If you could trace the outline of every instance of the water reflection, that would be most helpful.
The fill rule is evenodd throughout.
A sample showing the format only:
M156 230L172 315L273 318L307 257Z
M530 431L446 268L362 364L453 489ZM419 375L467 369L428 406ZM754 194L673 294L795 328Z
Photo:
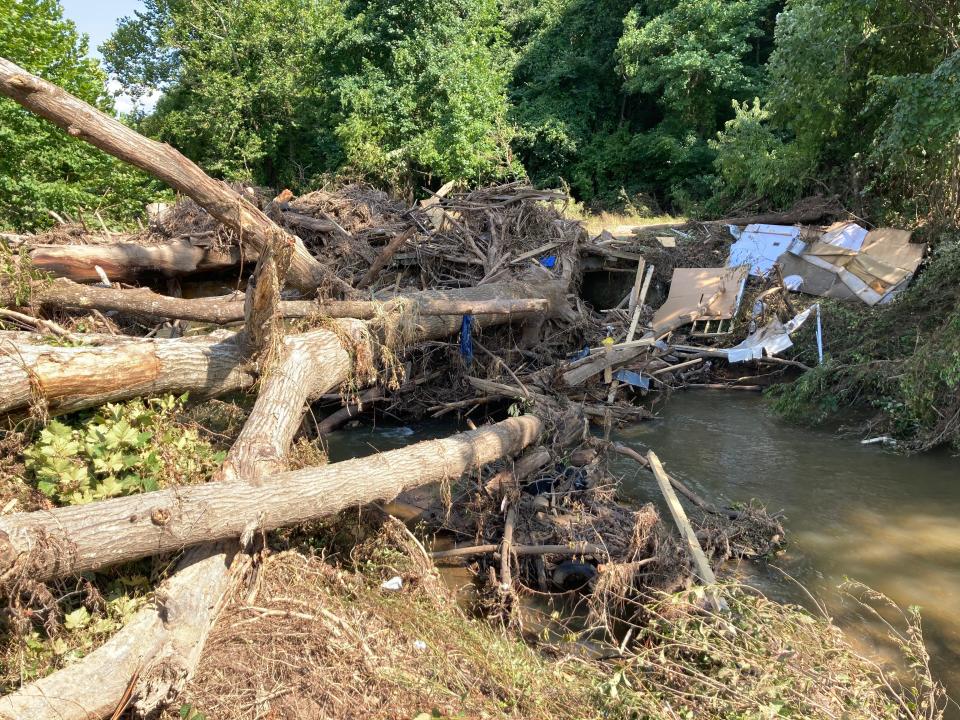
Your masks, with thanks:
M835 619L873 650L885 655L885 632L880 623L862 621L853 602L843 600L835 588L849 577L886 594L901 606L920 605L935 671L953 697L960 697L960 459L941 453L907 458L820 431L799 428L778 421L756 396L691 391L674 396L661 412L663 419L636 425L615 434L621 442L642 444L654 448L669 470L710 499L729 503L758 498L771 510L784 510L790 545L787 553L776 562L824 602ZM777 571L746 570L770 596L810 605L802 590ZM638 499L655 499L656 491L652 478L620 458L613 465Z

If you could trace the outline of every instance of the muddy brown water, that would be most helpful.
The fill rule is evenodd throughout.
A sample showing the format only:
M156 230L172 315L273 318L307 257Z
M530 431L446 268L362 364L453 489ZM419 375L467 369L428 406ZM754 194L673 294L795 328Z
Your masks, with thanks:
M759 500L771 511L783 511L788 543L786 550L768 565L747 562L731 569L770 597L816 609L807 592L815 597L861 651L891 662L895 657L881 623L863 618L837 588L847 579L859 581L883 593L903 607L919 605L934 672L954 698L960 698L960 459L944 452L907 457L822 430L795 427L776 418L760 396L716 391L691 391L676 394L659 411L659 418L615 431L611 438L637 448L653 448L669 470L706 498L721 505ZM455 428L450 422L434 422L409 428L363 428L335 433L330 438L331 461L382 451L449 434ZM623 477L625 493L640 501L660 501L653 477L626 458L612 458L612 470ZM960 717L955 707L948 717Z
M800 428L777 419L758 395L693 390L675 394L660 411L661 418L614 432L615 439L632 446L653 448L669 470L705 497L723 505L758 499L771 511L783 510L788 541L786 551L765 567L750 562L739 566L747 582L774 598L814 608L805 591L776 568L783 570L810 591L861 650L889 659L893 655L881 623L860 618L853 603L837 590L846 579L859 581L886 595L902 607L919 606L934 672L953 698L960 698L960 458L942 452L908 457L821 430ZM624 488L638 500L658 500L654 479L623 457L613 461L613 470L624 477ZM954 707L950 717L960 716Z

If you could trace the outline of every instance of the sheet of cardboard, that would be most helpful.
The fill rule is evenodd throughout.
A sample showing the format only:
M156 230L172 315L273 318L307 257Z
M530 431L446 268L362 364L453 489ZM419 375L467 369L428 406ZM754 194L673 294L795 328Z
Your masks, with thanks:
M673 274L667 299L654 315L653 326L660 326L674 318L697 311L704 302L713 299L706 307L699 311L696 319L731 319L737 312L749 269L746 265L733 268L675 268Z

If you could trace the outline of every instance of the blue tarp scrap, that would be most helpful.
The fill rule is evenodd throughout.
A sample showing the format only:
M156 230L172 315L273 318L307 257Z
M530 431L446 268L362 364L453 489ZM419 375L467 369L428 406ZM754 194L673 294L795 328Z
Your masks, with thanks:
M635 372L624 369L619 369L614 374L614 378L622 383L628 384L635 387L639 387L643 389L649 389L650 385L650 378Z
M568 360L575 361L588 357L590 353L590 346L585 344L583 348L578 352L568 356Z
M467 367L471 365L474 357L474 352L472 338L472 330L474 318L471 313L463 315L461 326L459 346L461 355Z
M557 255L551 255L540 259L540 264L546 268L551 269L555 266L557 259Z

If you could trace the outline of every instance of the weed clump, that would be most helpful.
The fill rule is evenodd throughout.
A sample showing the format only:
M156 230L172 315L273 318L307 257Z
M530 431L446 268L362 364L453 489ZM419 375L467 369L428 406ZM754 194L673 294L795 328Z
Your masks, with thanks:
M187 397L167 396L159 399L135 400L121 404L107 404L91 415L83 415L72 422L51 421L39 434L39 438L24 450L25 465L38 490L57 504L81 504L97 500L148 491L175 484L191 484L205 481L223 461L226 453L214 450L210 443L202 439L195 428L171 421L182 410Z

